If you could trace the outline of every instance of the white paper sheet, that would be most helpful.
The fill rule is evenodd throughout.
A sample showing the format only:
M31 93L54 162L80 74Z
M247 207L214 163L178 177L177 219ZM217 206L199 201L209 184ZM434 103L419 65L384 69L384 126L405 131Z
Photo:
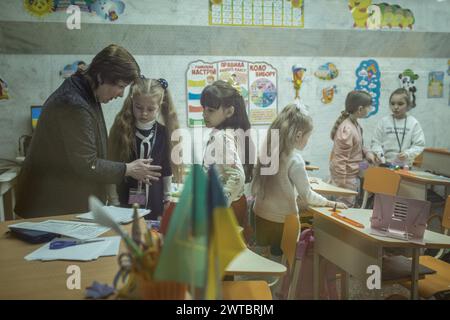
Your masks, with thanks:
M123 224L131 223L133 219L133 208L125 208L110 206L104 206L104 208L113 219L116 223ZM88 212L83 214L75 216L80 220L89 221L93 220L93 212ZM138 209L138 214L140 218L150 213L150 209Z
M8 226L11 228L17 228L41 231L49 232L66 236L78 239L83 240L94 238L110 230L109 228L93 223L81 222L68 221L56 220L49 220L41 222L24 222Z
M25 260L29 261L38 260L46 261L55 260L65 260L88 261L95 260L102 256L113 256L118 254L120 245L121 238L118 236L113 236L111 237L107 237L95 238L98 239L105 239L103 241L81 244L59 249L49 249L50 242L44 245L26 256L25 255ZM69 238L57 238L52 241L70 240L74 240Z

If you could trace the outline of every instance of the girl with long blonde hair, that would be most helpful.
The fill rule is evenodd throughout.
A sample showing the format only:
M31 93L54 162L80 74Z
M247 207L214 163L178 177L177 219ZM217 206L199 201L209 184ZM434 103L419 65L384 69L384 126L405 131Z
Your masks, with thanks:
M151 163L162 167L161 173L162 179L149 185L133 179L127 179L117 186L117 192L121 206L129 206L133 203L138 203L144 208L151 209L150 219L156 219L161 216L168 205L173 173L176 180L181 178L180 168L171 161L171 151L175 144L171 139L172 132L179 128L178 118L175 109L168 87L167 81L163 79L148 79L142 76L132 86L122 108L116 117L109 136L109 156L112 160L121 161L129 161L133 159L152 159Z

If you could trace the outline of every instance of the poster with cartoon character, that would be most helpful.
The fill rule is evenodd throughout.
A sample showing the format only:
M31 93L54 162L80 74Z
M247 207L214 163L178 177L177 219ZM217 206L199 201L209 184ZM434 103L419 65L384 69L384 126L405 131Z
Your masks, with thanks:
M95 0L91 6L91 10L104 19L108 21L116 21L119 17L123 13L125 9L125 3L119 0Z
M9 100L8 90L8 86L5 80L1 77L0 78L0 100Z
M219 79L228 82L233 82L233 86L237 86L241 88L240 90L241 94L246 102L246 106L248 109L248 62L239 60L227 60L218 62L218 67Z
M397 28L404 29L408 28L412 29L415 22L414 14L410 9L402 8L401 6L389 4L384 2L380 3L372 3L372 0L348 0L348 6L354 22L353 25L354 28L367 29Z
M400 86L401 87L407 90L410 94L412 99L411 100L412 106L410 107L414 108L416 105L416 98L415 94L417 90L415 86L415 82L419 77L417 73L416 75L412 69L406 69L401 73L399 74Z
M263 62L257 63L249 63L249 119L252 124L270 124L276 117L278 110L277 87L278 87L277 80L277 70L270 64Z
M372 97L372 109L367 116L367 118L377 113L379 109L379 101L381 89L381 73L378 64L375 60L371 59L362 61L358 67L355 72L356 78L356 83L355 90L360 90L367 91Z
M442 98L443 96L443 86L444 72L442 71L435 71L429 73L428 82L428 98Z

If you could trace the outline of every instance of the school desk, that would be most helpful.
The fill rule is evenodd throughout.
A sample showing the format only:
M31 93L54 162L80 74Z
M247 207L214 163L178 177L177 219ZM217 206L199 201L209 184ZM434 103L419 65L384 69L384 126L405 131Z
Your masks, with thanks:
M396 173L400 175L401 179L399 189L397 195L400 196L421 200L426 200L427 192L427 186L432 185L438 185L445 186L446 190L446 194L448 194L448 190L450 186L450 178L439 176L428 172L412 170L411 171L405 170L397 170Z
M17 221L0 222L0 299L84 299L85 288L91 285L94 280L102 283L111 285L118 270L117 256L107 257L101 257L96 260L87 262L75 261L26 261L24 257L44 244L30 244L17 239L7 234L9 224L17 223ZM250 274L265 275L282 274L287 271L284 266L258 255L247 248L233 260L225 271L227 275L235 275ZM81 289L68 290L66 283L69 276L66 272L69 265L78 265L81 270ZM51 218L65 220L74 219L76 215L66 215ZM20 219L20 222L31 221L43 221L49 218ZM120 252L126 251L126 247L122 241ZM131 223L123 227L130 233ZM104 236L116 235L113 231L108 231ZM140 223L143 230L146 226L143 218Z
M14 215L13 211L15 204L15 200L14 187L16 183L16 179L19 169L20 168L11 168L0 175L0 222L5 221L7 217L10 219L14 219ZM5 209L4 203L7 207Z
M314 247L314 298L318 299L320 275L318 272L321 258L325 258L339 267L345 273L343 278L344 298L348 295L348 280L347 273L359 279L365 284L370 274L367 272L367 268L372 265L379 266L382 272L383 248L408 248L412 249L411 279L412 283L411 292L411 299L418 299L419 259L419 249L428 248L450 248L450 236L445 235L426 230L424 236L425 245L422 245L392 238L376 236L369 233L370 227L370 218L372 214L372 210L364 209L354 209L340 210L343 215L364 225L364 228L359 228L349 224L331 216L330 208L316 207L309 208L314 214L314 220L313 224L315 240Z
M324 196L350 196L355 195L355 197L358 193L356 191L339 187L330 184L325 182L321 179L320 178L310 177L309 180L312 190Z

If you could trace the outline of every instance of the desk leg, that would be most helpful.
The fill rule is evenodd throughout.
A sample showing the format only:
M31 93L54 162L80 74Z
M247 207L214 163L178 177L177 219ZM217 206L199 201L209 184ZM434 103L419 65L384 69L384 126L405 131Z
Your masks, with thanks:
M413 248L412 251L412 265L411 286L411 299L416 301L419 297L418 296L418 289L419 269L419 249L417 248Z
M314 300L318 300L319 299L319 295L320 281L321 281L320 276L320 255L316 252L318 251L314 250L313 261L313 296Z
M340 271L341 275L341 279L340 283L341 287L341 300L348 300L349 294L349 274L346 272L342 270Z
M6 221L5 220L5 215L4 208L3 195L1 195L0 198L0 222Z

